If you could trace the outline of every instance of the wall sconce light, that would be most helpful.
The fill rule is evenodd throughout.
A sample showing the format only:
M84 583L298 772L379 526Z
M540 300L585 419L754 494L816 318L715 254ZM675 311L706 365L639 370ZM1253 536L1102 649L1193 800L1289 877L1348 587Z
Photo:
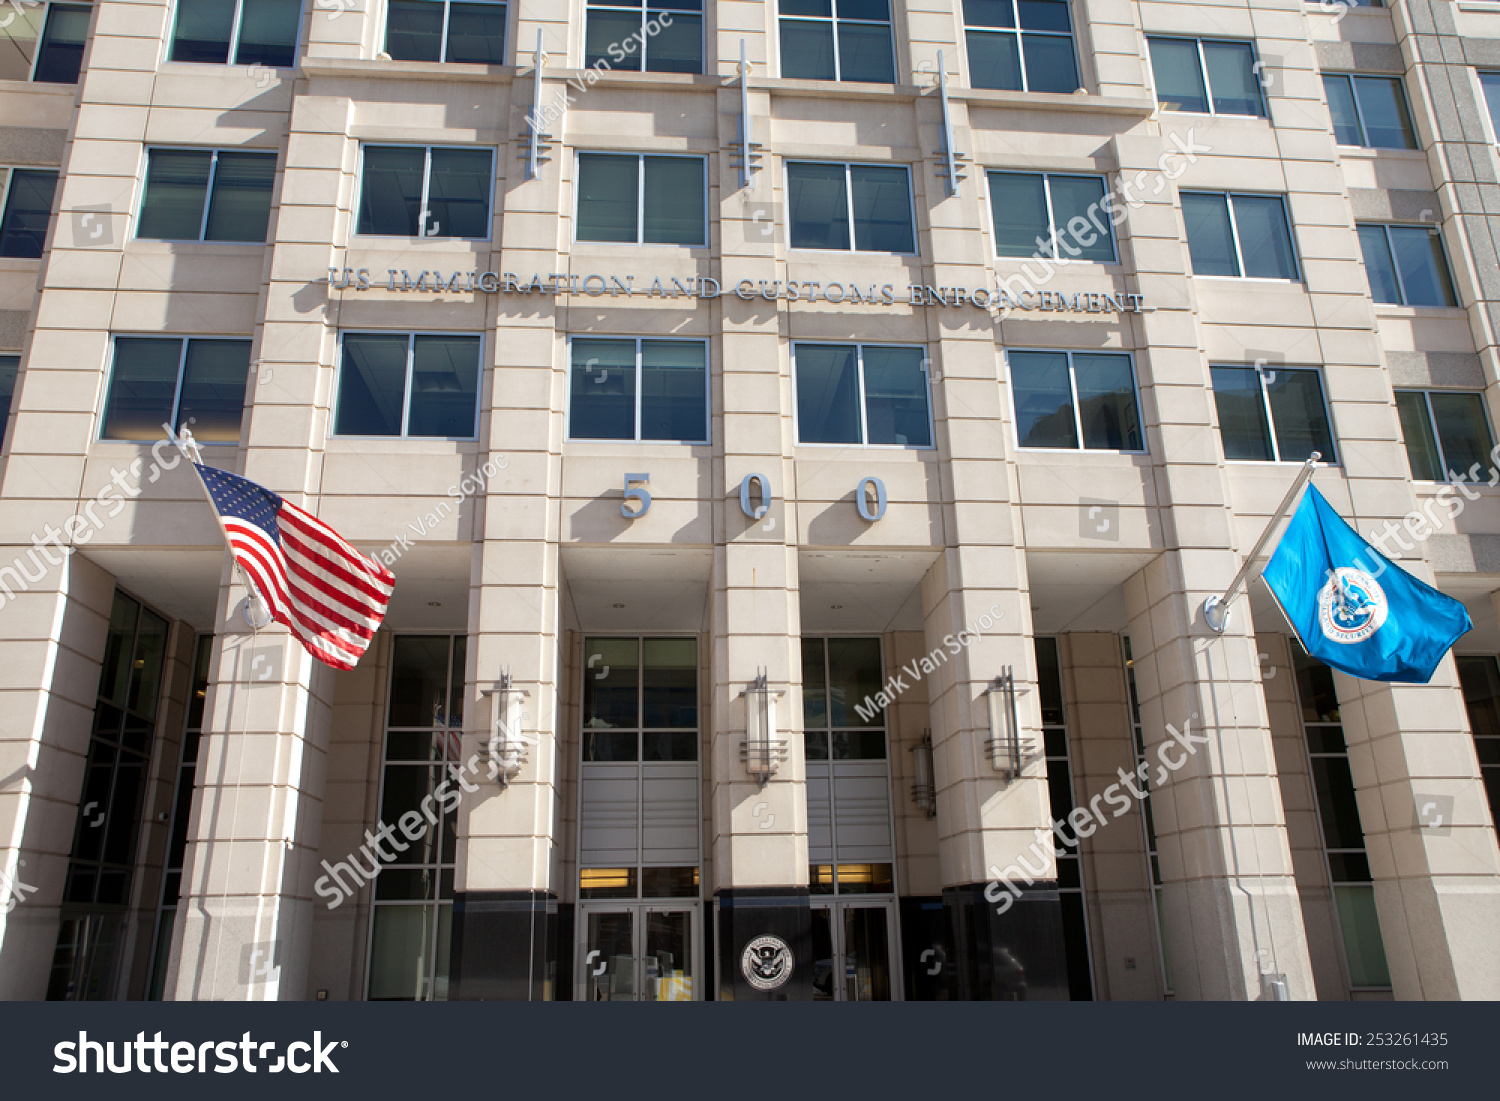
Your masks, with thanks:
M487 762L489 778L505 787L518 775L528 758L528 740L523 736L522 725L524 715L523 702L530 694L516 687L512 676L507 669L496 687L482 690L482 694L493 697L490 736L481 748L481 758Z
M788 757L787 741L777 737L776 702L784 693L770 689L766 669L761 669L756 678L742 694L746 701L747 727L746 738L741 747L741 754L747 770L763 786Z
M1017 690L1012 666L1005 666L987 689L990 737L985 743L994 770L1003 774L1008 781L1021 775L1027 754L1030 749L1029 741L1021 736L1016 700Z
M936 804L933 744L929 730L924 730L923 739L912 748L914 782L912 786L912 795L919 809L929 818L935 817L937 808Z

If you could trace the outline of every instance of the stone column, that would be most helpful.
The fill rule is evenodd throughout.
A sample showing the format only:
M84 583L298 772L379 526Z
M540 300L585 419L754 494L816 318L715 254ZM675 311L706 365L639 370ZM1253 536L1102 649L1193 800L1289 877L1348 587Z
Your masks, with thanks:
M224 585L222 592L186 856L166 988L176 1000L301 1000L308 996L314 909L325 904L314 897L314 882L320 871L323 790L330 728L334 675L281 626L251 633L239 613L244 591L238 584Z
M1232 552L1195 549L1168 552L1126 582L1125 592L1163 886L1166 939L1171 949L1174 996L1190 1000L1272 1000L1271 976L1283 977L1291 1000L1313 999L1315 994L1258 667L1258 654L1243 598L1222 637L1210 634L1198 614L1202 601L1231 577Z
M42 580L29 591L18 591L0 601L0 708L0 876L0 1000L39 1000L45 997L59 928L59 914L88 750L114 586L111 575L74 554L60 567L48 569ZM6 547L7 556L21 552L20 546ZM22 558L28 572L36 572L29 558Z
M1500 855L1452 655L1446 656L1428 685L1401 685L1356 679L1335 672L1341 716L1374 888L1375 899L1394 995L1399 1000L1495 1000L1500 992Z

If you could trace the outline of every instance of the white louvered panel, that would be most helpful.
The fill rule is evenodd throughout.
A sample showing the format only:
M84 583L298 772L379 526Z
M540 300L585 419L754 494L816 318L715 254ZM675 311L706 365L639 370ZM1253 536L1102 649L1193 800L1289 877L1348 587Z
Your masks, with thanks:
M808 829L809 863L833 863L832 821L829 790L829 765L825 762L808 761L807 765L806 794Z
M643 779L642 849L641 862L645 865L697 865L699 861L699 843L700 833L698 768L696 763L648 763L641 764Z
M838 862L888 862L894 859L891 837L891 814L889 794L888 763L883 760L835 763L834 798L837 814Z
M635 864L639 857L637 764L583 763L580 782L580 867L612 867Z

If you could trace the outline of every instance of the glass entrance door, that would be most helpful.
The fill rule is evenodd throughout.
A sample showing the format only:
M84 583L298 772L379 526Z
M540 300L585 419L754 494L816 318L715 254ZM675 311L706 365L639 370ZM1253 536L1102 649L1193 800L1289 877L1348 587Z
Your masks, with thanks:
M813 985L815 1001L889 1001L896 996L894 943L894 902L887 900L831 900L812 902Z
M693 1001L697 995L694 979L699 967L698 908L649 904L583 904L577 987L577 998L590 1001Z

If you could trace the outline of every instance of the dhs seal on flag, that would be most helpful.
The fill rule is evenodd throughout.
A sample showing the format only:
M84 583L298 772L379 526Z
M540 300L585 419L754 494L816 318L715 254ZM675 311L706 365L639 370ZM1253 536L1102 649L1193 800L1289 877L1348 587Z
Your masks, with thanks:
M1330 571L1328 580L1318 594L1318 622L1323 635L1332 642L1347 645L1361 642L1373 635L1384 624L1389 608L1384 592L1373 577L1359 568L1341 567Z

